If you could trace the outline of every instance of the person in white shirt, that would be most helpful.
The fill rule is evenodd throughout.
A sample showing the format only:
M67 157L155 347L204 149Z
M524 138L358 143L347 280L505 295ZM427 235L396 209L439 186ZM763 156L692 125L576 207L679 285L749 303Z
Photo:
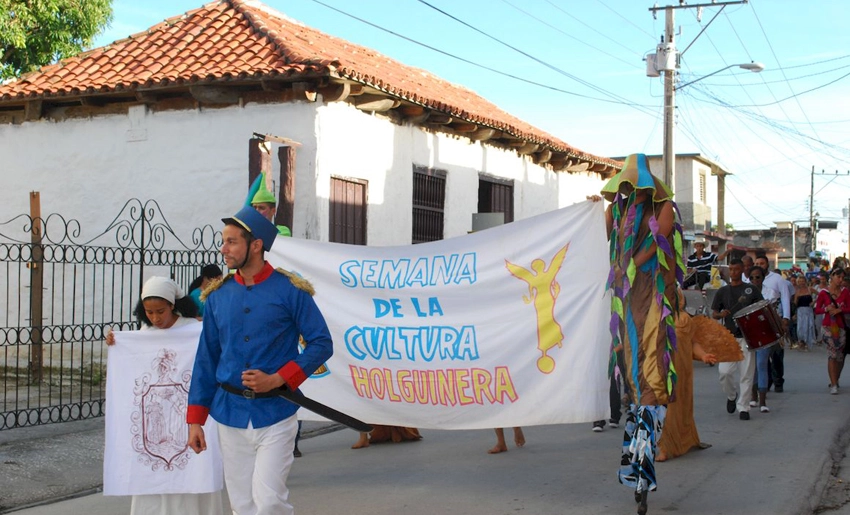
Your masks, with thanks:
M750 271L755 265L753 259L750 255L746 254L740 258L744 265L744 273L742 277L742 281L746 283L750 283L749 277Z

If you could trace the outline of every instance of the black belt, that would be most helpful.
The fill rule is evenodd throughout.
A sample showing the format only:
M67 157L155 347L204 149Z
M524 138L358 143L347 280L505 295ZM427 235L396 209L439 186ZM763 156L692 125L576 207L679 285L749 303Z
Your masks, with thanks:
M279 397L279 392L277 388L270 391L261 393L248 389L237 388L225 383L221 383L219 386L225 391L232 394L239 395L247 399L266 398Z

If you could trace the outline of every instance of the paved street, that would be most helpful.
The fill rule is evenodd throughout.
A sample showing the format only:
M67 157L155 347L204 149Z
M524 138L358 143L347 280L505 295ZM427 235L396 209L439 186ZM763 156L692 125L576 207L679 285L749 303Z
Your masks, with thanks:
M346 429L308 438L300 445L305 457L297 460L289 481L298 515L315 515L332 513L429 515L436 514L619 514L636 512L631 492L617 483L615 472L619 460L622 429L593 433L589 424L525 428L527 446L495 456L486 453L495 440L492 431L423 431L423 441L393 445L377 445L359 451L349 449L357 434ZM746 513L750 515L827 513L848 515L846 484L850 483L850 464L840 466L850 439L850 389L834 397L827 394L826 351L820 347L810 354L786 350L786 392L768 396L771 414L753 413L748 423L726 413L724 397L717 382L717 370L697 363L695 377L697 425L702 439L714 446L658 465L659 490L649 496L650 513L675 512L694 515ZM91 490L99 484L102 422L91 421L65 424L67 430L77 425L81 430L37 439L24 437L46 428L12 430L0 433L1 506L6 510L41 499ZM107 498L98 493L17 511L23 515L112 514L129 512L129 498Z

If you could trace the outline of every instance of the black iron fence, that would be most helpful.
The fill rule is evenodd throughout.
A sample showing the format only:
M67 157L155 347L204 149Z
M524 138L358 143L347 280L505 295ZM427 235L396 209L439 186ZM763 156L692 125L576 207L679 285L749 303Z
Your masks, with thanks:
M132 314L145 278L154 275L170 276L186 289L205 264L222 262L220 254L221 234L208 225L194 230L188 243L179 238L155 201L130 199L102 233L83 241L79 222L54 213L46 217L21 215L0 224L0 277L6 277L0 286L3 307L0 313L0 430L104 416L106 366L106 349L104 338L109 329L137 329L137 323Z

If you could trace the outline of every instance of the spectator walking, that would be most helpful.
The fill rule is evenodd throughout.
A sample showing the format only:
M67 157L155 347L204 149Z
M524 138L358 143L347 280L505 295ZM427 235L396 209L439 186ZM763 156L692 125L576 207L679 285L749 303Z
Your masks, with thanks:
M828 358L829 393L834 395L839 393L839 380L844 365L846 337L846 330L845 315L850 313L850 291L843 286L844 270L836 267L830 274L830 279L828 288L821 290L816 300L815 313L824 315L822 331L822 339L827 348Z
M804 351L810 351L814 345L815 339L815 321L813 307L816 296L804 276L798 276L796 280L793 302L796 307L797 349Z

